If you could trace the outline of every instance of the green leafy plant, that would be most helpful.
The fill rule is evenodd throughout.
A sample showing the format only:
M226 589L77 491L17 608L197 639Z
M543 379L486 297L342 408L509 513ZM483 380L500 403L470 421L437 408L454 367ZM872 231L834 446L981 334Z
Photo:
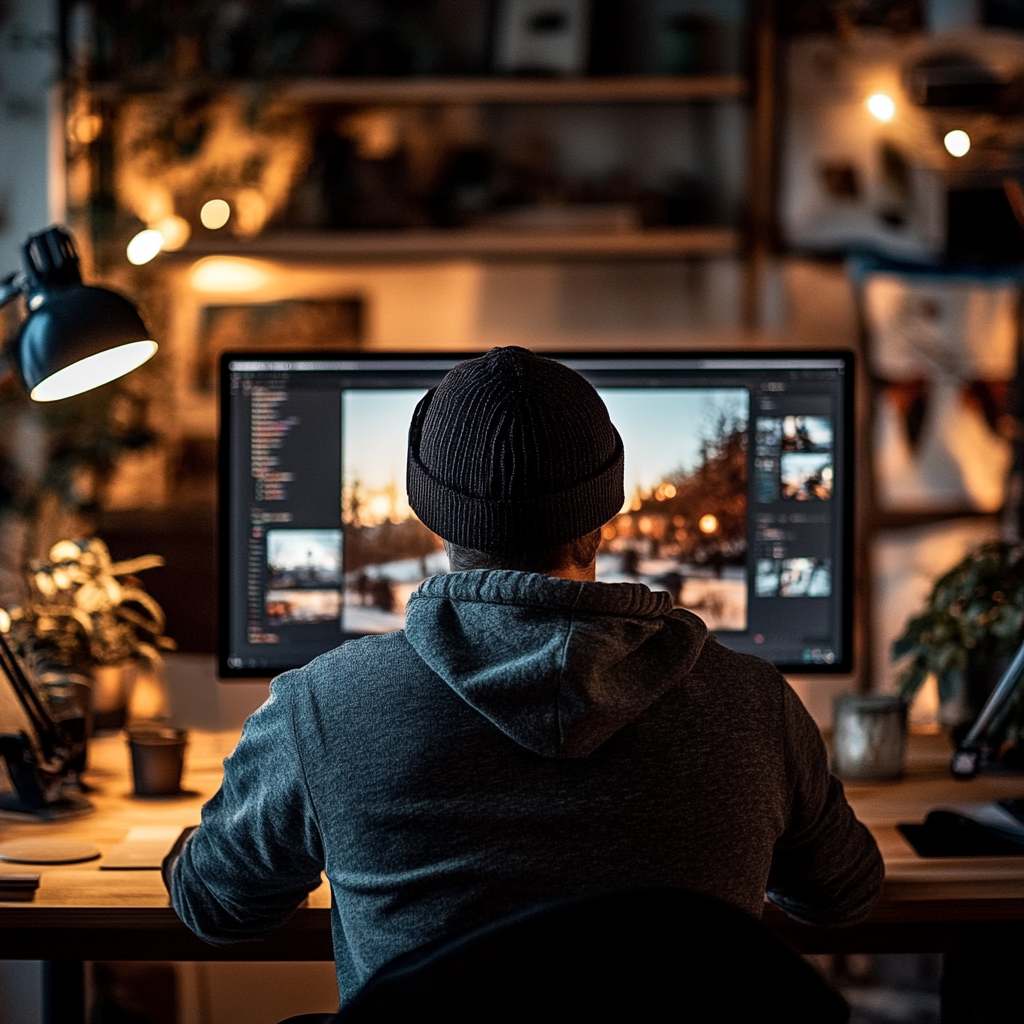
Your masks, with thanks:
M49 550L49 561L32 563L27 576L30 598L0 616L0 628L7 626L15 645L35 667L61 667L87 670L95 665L118 665L135 660L155 665L161 661L161 650L174 650L174 641L164 635L165 617L158 603L142 589L135 573L165 564L161 556L151 555L114 563L105 544L97 538L74 541L60 541Z
M940 701L947 704L961 698L975 716L981 707L971 707L971 681L981 679L993 681L1024 640L1024 544L998 541L981 545L936 582L922 613L910 619L892 647L893 661L906 660L898 680L900 694L910 701L931 673L937 677ZM994 749L1020 744L1024 733L1024 683L987 729L985 740Z

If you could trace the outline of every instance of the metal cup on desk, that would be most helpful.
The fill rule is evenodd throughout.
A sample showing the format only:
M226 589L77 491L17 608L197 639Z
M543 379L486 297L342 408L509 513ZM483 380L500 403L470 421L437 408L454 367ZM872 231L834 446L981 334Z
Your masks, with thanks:
M835 699L834 710L832 769L842 780L854 782L880 782L901 779L904 773L908 704L899 696L880 694L844 694Z

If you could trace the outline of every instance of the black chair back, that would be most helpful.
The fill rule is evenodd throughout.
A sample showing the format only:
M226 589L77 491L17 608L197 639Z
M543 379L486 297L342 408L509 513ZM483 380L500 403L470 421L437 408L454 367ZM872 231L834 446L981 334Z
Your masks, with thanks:
M538 1022L597 1021L754 1022L777 1019L797 1024L846 1024L850 1007L811 966L753 918L733 906L708 896L676 889L645 889L608 893L557 903L510 917L449 940L435 942L395 959L380 969L338 1015L338 1024L362 1024L436 1019L451 1022Z

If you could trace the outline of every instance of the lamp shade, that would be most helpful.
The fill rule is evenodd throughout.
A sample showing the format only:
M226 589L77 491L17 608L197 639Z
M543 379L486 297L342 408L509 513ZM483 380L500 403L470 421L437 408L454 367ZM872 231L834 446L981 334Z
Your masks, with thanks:
M20 331L16 350L23 381L32 398L38 401L50 401L68 397L101 385L128 373L149 359L158 349L133 304L119 294L104 288L73 284L34 293L29 299L30 312Z

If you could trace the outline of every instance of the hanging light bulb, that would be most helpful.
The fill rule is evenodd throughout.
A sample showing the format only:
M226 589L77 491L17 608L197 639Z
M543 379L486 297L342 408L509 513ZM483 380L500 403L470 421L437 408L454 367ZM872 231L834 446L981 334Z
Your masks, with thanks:
M951 155L958 158L963 156L971 149L971 140L967 132L962 130L957 129L949 132L944 136L943 142L946 149Z
M127 259L134 265L142 265L149 262L157 256L164 246L164 238L160 231L153 229L144 229L136 234L129 242L126 251Z
M200 213L200 220L206 228L214 230L221 228L227 223L231 213L230 205L224 199L212 199L203 204Z
M869 112L876 120L887 123L893 120L896 110L895 101L887 94L879 92L871 95L866 101L866 105Z

